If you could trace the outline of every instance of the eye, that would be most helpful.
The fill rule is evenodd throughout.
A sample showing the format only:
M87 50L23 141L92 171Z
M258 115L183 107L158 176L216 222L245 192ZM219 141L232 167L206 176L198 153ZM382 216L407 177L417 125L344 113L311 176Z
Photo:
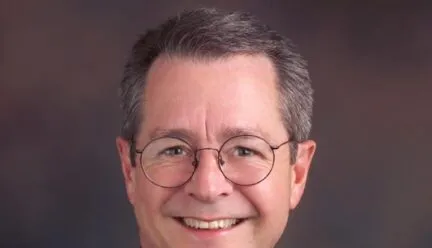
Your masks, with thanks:
M235 155L242 157L251 156L256 155L256 153L251 149L244 147L236 147L235 150Z
M174 146L176 147L171 147L166 149L161 152L161 155L170 156L176 156L185 155L186 153L186 152L183 148L179 146Z

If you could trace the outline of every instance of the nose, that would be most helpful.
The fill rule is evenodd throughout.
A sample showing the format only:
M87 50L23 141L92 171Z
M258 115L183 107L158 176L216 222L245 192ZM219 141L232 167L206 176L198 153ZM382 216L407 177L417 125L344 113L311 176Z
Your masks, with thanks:
M202 148L197 151L196 155L197 163L196 165L197 167L193 176L190 181L186 184L184 188L187 194L192 197L199 201L204 202L214 202L221 198L228 196L232 193L233 189L233 185L230 181L226 179L219 167L218 151L213 148Z

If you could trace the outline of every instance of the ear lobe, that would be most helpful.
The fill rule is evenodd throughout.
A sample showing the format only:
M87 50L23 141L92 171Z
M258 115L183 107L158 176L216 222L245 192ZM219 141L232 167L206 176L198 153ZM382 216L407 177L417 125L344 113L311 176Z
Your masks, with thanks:
M127 193L129 200L133 205L134 202L135 182L135 178L134 174L135 172L134 167L132 167L130 155L130 147L129 142L120 137L116 137L116 144L121 164L122 171L124 178Z
M297 154L296 161L292 166L291 173L291 187L290 204L290 208L293 209L298 205L303 194L306 184L307 178L309 171L310 165L316 149L316 144L313 140L309 140L298 144L298 150Z

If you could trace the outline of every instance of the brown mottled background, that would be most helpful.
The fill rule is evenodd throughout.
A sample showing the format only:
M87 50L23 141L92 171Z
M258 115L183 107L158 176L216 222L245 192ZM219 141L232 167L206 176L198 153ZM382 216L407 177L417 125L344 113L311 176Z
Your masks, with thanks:
M125 195L114 139L119 130L120 118L116 90L126 55L138 35L181 9L198 6L211 6L251 11L273 27L293 39L309 62L316 95L313 137L318 141L319 148L305 196L299 208L294 213L280 247L319 248L432 248L432 134L432 9L430 5L416 5L412 2L384 1L250 1L243 0L219 1L143 1L85 0L65 1L43 0L13 0L1 3L1 29L2 37L0 103L0 218L0 247L108 247L137 247L137 238L133 216Z

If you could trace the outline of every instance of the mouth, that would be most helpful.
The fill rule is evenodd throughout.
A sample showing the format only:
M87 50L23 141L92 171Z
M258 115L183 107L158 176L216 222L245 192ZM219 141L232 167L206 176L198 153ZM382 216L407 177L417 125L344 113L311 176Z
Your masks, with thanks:
M216 230L214 231L227 230L233 228L239 225L245 221L247 219L241 218L228 218L222 219L208 220L204 220L195 218L183 217L175 217L174 219L182 225L187 228L195 230Z

